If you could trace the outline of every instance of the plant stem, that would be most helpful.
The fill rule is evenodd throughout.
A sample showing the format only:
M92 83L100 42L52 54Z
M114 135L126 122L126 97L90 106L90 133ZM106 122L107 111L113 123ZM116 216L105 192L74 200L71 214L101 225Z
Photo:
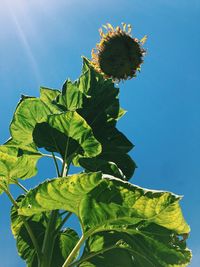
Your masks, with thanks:
M118 247L117 245L113 245L113 246L108 247L97 252L91 253L87 256L70 264L69 267L77 266L79 264L98 255L110 250Z
M84 235L82 235L82 236L79 240L76 245L71 252L62 266L63 267L69 267L72 262L74 259L77 253L85 241L85 239L86 239Z
M18 185L21 189L27 193L29 190L24 187L20 182L16 181L16 185Z
M15 208L18 209L18 205L16 201L14 199L10 192L8 190L4 190L10 200Z
M62 216L67 213L69 212L65 210L66 211L61 212L60 215L61 216Z
M57 230L57 232L60 231L63 226L70 217L72 214L73 213L69 212L68 213L62 221Z
M53 210L50 217L45 233L44 241L43 242L42 253L43 257L40 265L38 266L41 267L47 267L51 265L52 254L54 246L55 238L56 238L55 233L55 228L58 211L57 210Z
M21 218L28 233L30 237L36 251L38 257L38 261L40 264L42 256L41 253L40 248L33 232L29 224L25 218L24 216L20 215L19 215ZM18 209L18 205L16 201L14 199L10 192L7 190L5 190L5 192L15 208Z
M61 177L65 177L65 175L67 171L68 166L67 165L64 161L63 164L61 173Z
M51 213L47 226L45 233L45 235L42 248L42 254L43 256L42 261L39 267L47 267L51 265L52 256L53 252L56 235L57 234L56 230L56 226L57 216L59 215L59 211L57 210L53 210ZM62 171L63 171L65 163L66 162L62 161L58 156L57 158L53 152L52 151L52 156L48 155L45 156L49 156L54 159L54 162L56 170L58 177L60 177L64 174L62 172L60 173L59 167L56 159L60 159L62 162Z
M53 156L49 154L42 154L42 156L51 158L55 157L57 160L61 161L62 164L63 162L63 160L59 157L55 155ZM54 154L53 151L52 154Z
M69 139L68 137L67 142L64 155L64 159L61 172L61 176L64 177L65 175L64 176L65 172L65 167L69 168L69 166L66 166L66 162L68 150L69 143Z
M55 165L56 170L58 177L60 177L60 173L58 164L56 158L55 154L52 152L52 154Z

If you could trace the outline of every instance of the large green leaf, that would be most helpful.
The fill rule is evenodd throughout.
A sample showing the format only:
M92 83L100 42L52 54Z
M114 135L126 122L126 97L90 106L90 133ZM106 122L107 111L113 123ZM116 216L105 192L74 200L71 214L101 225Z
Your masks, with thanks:
M47 88L45 87L41 87L40 90L40 98L45 105L47 105L49 109L50 109L52 113L60 113L60 109L56 104L56 102L55 104L57 98L57 96L58 98L61 93L59 90Z
M18 143L23 144L23 150L25 146L29 146L33 144L33 140L32 133L37 123L45 122L47 120L47 116L52 113L50 108L41 100L37 98L29 97L27 98L23 98L19 104L18 105L11 123L10 128L11 135L14 141L14 142Z
M138 230L132 227L126 229L122 229L120 232L113 231L101 232L90 237L87 241L84 252L79 262L78 266L83 267L122 267L120 266L127 267L152 267L187 266L191 258L191 252L187 249L184 241L178 239L174 232L160 226L152 224Z
M175 231L179 234L188 233L189 229L183 218L179 204L180 197L168 192L146 190L115 178L108 176L102 177L101 173L84 173L63 178L55 179L43 183L28 193L22 202L20 207L19 212L24 215L30 216L37 213L54 209L64 209L75 213L80 219L86 230L92 227L98 227L114 220L116 224L126 223L131 224L143 221L147 223L155 223L167 228Z
M101 152L101 145L95 138L93 134L92 130L85 120L75 111L69 111L64 113L56 115L52 115L48 117L48 121L49 125L56 129L62 133L63 133L69 138L71 138L77 142L80 146L84 152L84 156L89 157L93 157L97 155ZM80 148L78 152L80 153Z
M119 92L119 88L115 88L115 86L111 79L105 80L102 75L96 72L90 62L87 58L83 58L83 63L82 74L79 79L76 83L80 91L89 96L82 106L84 108L79 110L80 114L87 120L89 124L91 123L95 125L98 121L111 122L113 119L113 122L123 115L124 111L120 108L118 96Z
M12 207L11 212L11 226L12 232L17 242L17 247L19 255L26 261L28 267L34 267L38 266L38 263L36 251L34 247L31 239L22 219L18 214L18 212L15 207ZM76 232L72 229L66 228L67 229L61 230L53 235L52 236L55 240L52 255L51 267L61 267L64 262L76 244L78 242L79 238ZM30 217L25 218L28 224L36 238L36 239L41 250L42 250L43 243L48 221L50 217L50 213L44 214L37 214ZM17 200L19 204L25 196L20 196ZM57 219L57 227L61 223L61 219L59 216ZM50 241L53 242L53 240Z
M128 154L118 153L114 153L111 151L107 151L109 152L102 153L94 159L88 158L77 157L74 161L75 165L79 166L79 165L83 167L87 172L96 171L101 171L104 173L108 174L113 175L124 180L127 180L131 178L137 166L130 156Z
M64 157L74 157L78 155L73 163L84 168L87 164L86 172L94 170L93 163L89 158L99 155L96 159L97 166L99 171L104 171L106 165L114 164L110 169L109 174L116 175L117 168L122 172L122 176L117 176L124 179L129 179L133 174L135 167L134 163L126 154L134 147L127 138L115 128L116 122L125 112L120 108L118 99L119 89L115 87L112 80L105 80L102 75L96 72L88 60L84 57L82 73L79 79L74 82L67 80L63 86L62 91L41 87L40 92L40 98L29 97L23 96L15 112L10 128L12 139L8 145L13 145L24 150L33 152L37 151L37 147L43 147L52 152L58 152ZM69 129L75 128L75 121L83 126L87 126L87 130L85 135L82 131L86 129L82 127L81 137L76 134L75 138L69 133ZM62 123L69 124L65 127L56 125L62 116ZM84 161L79 161L82 154L89 159ZM128 158L129 165L123 163L123 158ZM56 124L53 119L47 117L56 115ZM100 142L103 148L100 154ZM60 114L66 112L67 116ZM84 134L89 140L84 139ZM67 113L70 111L75 113ZM116 168L112 168L115 164ZM92 147L94 148L92 153Z
M33 139L38 148L44 148L48 151L53 152L58 152L62 157L63 158L67 158L73 155L75 152L82 151L81 147L78 143L77 141L56 129L52 127L51 127L48 123L45 122L41 123L37 123L33 131Z
M55 240L52 258L51 265L48 267L61 267L64 262L76 244L79 238L75 231L69 228L66 229L62 231L60 231ZM17 247L19 255L26 261L27 265L27 267L34 267L38 266L37 254L33 246L32 242L26 229L23 225L20 230L19 234L17 238ZM44 225L40 222L36 222L29 220L29 224L32 229L36 237L37 235L37 240L40 245L41 250L42 248L42 244L44 239L45 229Z
M100 158L102 157L89 158L77 157L76 160L78 160L81 166L84 167L86 172L94 172L101 171L104 173L111 175L116 175L114 176L121 179L125 179L124 175L122 172L114 162L102 159Z
M79 237L77 233L73 229L69 228L65 228L64 230L60 231L55 241L54 249L52 259L51 266L49 267L61 267L75 246L79 239ZM77 256L76 254L75 258Z
M96 157L96 170L105 172L105 164L101 165L102 161L106 162L108 166L112 161L122 173L122 179L129 179L133 175L136 165L129 157L127 154L133 147L132 143L120 132L115 127L117 121L125 112L120 106L118 97L119 89L114 87L114 85L111 80L105 80L101 75L94 71L88 60L84 58L83 65L83 73L87 73L89 77L84 79L84 75L82 75L80 84L81 88L86 87L90 97L84 103L83 108L78 110L78 111L86 120L93 130L95 136L102 145L102 153ZM80 158L73 162L77 165L80 165L88 171L94 171L93 160L89 159L82 159ZM124 157L128 160L129 164L124 164ZM116 175L115 171L106 173Z
M94 71L91 67L87 58L83 57L83 61L82 72L80 77L77 82L77 85L80 91L86 95L90 95L90 91L92 88L92 84L94 77Z
M32 134L34 142L39 148L43 147L47 150L51 152L57 152L61 154L63 158L67 158L78 150L81 150L81 148L77 141L74 140L70 137L64 133L52 127L46 122L36 124ZM74 109L73 106L76 102L76 87L70 82L66 81L64 88L68 90L68 94L66 95L57 90L54 90L47 88L42 87L40 90L40 98L50 109L53 114L59 114L62 108L63 112L66 108L65 107L66 104L67 109L72 110ZM60 103L58 106L58 98ZM68 101L72 101L69 104Z
M8 147L12 147L13 149L13 147L17 149L22 150L27 153L34 154L40 153L36 150L36 148L35 143L32 143L28 145L25 144L25 145L19 141L15 140L11 137L3 144L6 145Z
M62 92L58 98L57 96L57 104L65 111L74 111L80 108L82 108L84 100L86 96L80 91L77 85L77 82L72 83L70 80L67 80L64 84L62 90Z
M137 248L139 250L142 243L145 242L149 245L149 255L154 252L155 248L159 254L158 248L166 250L166 255L176 255L177 265L170 265L173 266L185 266L184 264L189 261L189 255L187 251L179 255L179 248L177 248L177 239L179 235L186 234L190 231L189 227L184 220L179 204L180 197L168 192L146 190L105 174L102 178L102 173L85 173L47 181L37 187L29 192L22 202L19 209L19 213L26 216L29 216L54 209L63 209L75 213L78 217L83 228L85 238L87 239L97 233L111 231L118 231L130 234L134 244L139 240L141 241ZM169 249L167 249L166 242L166 237L168 240L173 233L174 239L172 237ZM168 258L163 257L163 266L170 266L167 262ZM164 237L159 235L161 228L166 231ZM146 251L142 252L146 258ZM151 260L155 262L156 258ZM132 248L131 244L127 244ZM156 234L158 236L156 241Z
M105 80L102 75L96 72L90 63L86 58L83 58L83 66L82 73L79 79L73 83L71 81L67 80L63 86L62 93L57 99L57 105L64 111L72 111L76 110L87 122L90 126L96 139L102 144L102 153L98 155L95 159L96 166L93 165L94 161L93 159L83 159L79 156L72 161L74 165L83 167L87 171L92 171L95 169L103 172L107 169L109 174L116 175L116 169L120 169L121 174L116 176L127 180L133 175L136 165L129 157L127 154L133 147L132 143L120 132L115 127L117 121L125 112L120 106L118 97L119 89L115 87L112 80ZM110 164L114 164L117 168L110 168ZM125 157L129 164L124 164L124 159Z
M94 137L91 129L83 118L76 112L69 112L61 114L60 109L54 102L60 96L60 92L57 90L53 90L46 88L41 88L40 95L40 99L36 98L23 98L16 109L13 120L10 127L12 138L12 144L26 150L35 151L36 149L35 144L39 147L45 147L47 150L59 152L63 157L78 151L81 155L83 150L85 156L97 156L101 151L101 145ZM48 116L52 114L55 115Z
M30 178L36 175L37 174L37 170L36 166L37 162L41 157L41 153L30 154L21 150L17 149L19 148L3 145L1 146L0 147L0 185L1 189L7 190L8 185L11 183L15 183L17 178L18 179L25 179Z

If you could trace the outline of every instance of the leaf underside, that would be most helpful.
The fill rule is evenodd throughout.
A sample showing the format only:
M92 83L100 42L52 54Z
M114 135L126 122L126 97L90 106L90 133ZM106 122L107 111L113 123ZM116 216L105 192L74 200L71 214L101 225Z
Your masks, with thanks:
M75 213L78 217L83 228L84 235L87 240L85 250L82 256L84 262L80 262L80 266L99 266L114 267L115 261L110 263L110 256L115 254L122 255L121 259L126 258L127 266L159 266L187 266L191 257L190 251L186 249L185 242L180 240L182 235L188 234L190 230L183 217L179 204L180 197L169 192L165 192L146 190L108 175L103 175L99 172L93 173L78 174L62 178L57 178L47 181L30 191L22 201L19 210L20 215L31 216L55 209L63 209ZM99 254L89 261L84 259L95 253ZM102 250L107 250L105 253L101 253ZM151 251L155 251L153 255Z

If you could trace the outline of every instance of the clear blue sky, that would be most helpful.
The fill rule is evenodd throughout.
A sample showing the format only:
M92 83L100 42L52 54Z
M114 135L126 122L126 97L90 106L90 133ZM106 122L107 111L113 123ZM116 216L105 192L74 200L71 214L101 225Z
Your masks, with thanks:
M108 22L116 26L123 22L133 24L133 35L141 39L145 33L149 36L146 45L148 52L141 72L136 79L120 84L120 96L121 104L128 112L119 124L119 127L135 145L131 155L139 166L131 182L147 188L168 190L184 196L181 203L185 217L192 229L188 245L193 251L194 257L191 267L200 267L199 223L200 217L200 196L199 192L200 182L200 79L199 71L200 53L200 30L199 26L200 16L200 2L196 0L113 0L107 1L81 0L0 0L0 88L1 92L0 105L0 140L2 144L9 136L8 127L18 100L21 94L39 96L39 85L60 89L66 78L76 79L79 75L81 70L81 54L90 57L90 51L99 40L98 28ZM9 215L10 203L4 194L0 199L0 267L22 267L26 265L17 257L15 242L12 237L9 226ZM49 169L50 162L42 159L39 164L41 168L37 177L26 183L27 187L37 183L42 179L56 175L53 167ZM17 196L20 191L13 190L13 194ZM49 165L46 173L46 164Z

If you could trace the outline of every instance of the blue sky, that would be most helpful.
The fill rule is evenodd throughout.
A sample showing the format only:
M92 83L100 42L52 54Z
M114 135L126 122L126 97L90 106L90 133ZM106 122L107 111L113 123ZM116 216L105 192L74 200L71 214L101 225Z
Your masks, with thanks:
M198 267L200 263L199 227L200 211L199 207L200 199L199 189L200 185L200 127L199 123L200 105L200 81L199 68L200 54L199 50L200 40L200 28L198 27L200 18L200 2L196 0L122 0L99 1L93 0L64 0L0 0L0 90L1 94L0 103L0 140L2 144L9 136L9 124L16 106L21 94L39 96L39 85L60 89L66 78L76 79L79 75L81 70L81 54L90 57L91 50L99 40L98 30L102 24L109 22L115 26L123 22L133 24L133 35L140 38L147 33L148 39L146 45L148 52L141 72L136 79L120 84L120 99L122 107L129 111L119 123L119 127L136 146L130 154L139 166L131 182L147 188L167 190L185 196L181 202L185 217L192 229L188 245L193 250L194 258L191 267ZM2 267L22 267L26 265L17 257L15 242L12 237L9 226L9 213L10 203L3 194L0 198L0 254ZM39 163L40 170L37 177L26 183L27 187L38 183L42 179L54 176L55 172L53 167L46 170L46 165L51 166L50 162L42 159ZM13 193L16 197L21 191L13 189Z

